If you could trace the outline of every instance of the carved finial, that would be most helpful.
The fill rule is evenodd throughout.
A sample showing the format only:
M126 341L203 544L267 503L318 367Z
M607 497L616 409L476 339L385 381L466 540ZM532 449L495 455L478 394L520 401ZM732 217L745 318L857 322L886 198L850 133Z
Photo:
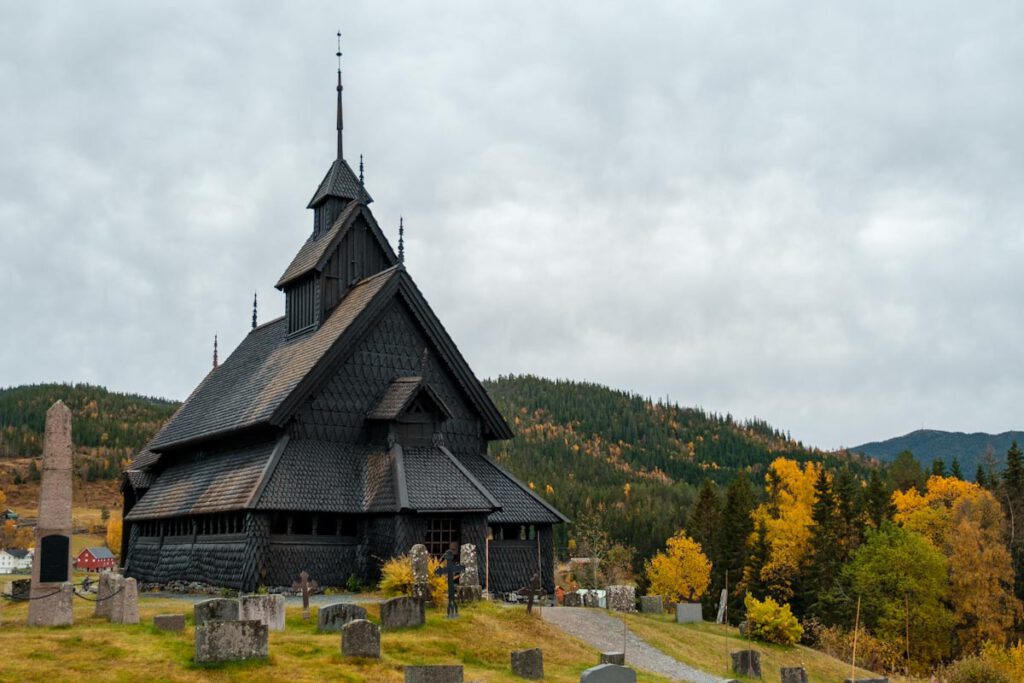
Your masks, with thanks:
M215 370L219 366L218 358L218 344L217 335L215 334L213 349L213 358L212 365Z
M340 44L341 34L340 30L337 34L338 45L336 54L338 62L337 77L337 157L340 161L343 157L343 144L342 140L343 128L342 85L341 66L341 60L342 54Z
M253 308L252 317L252 329L255 329L257 326L257 294L254 290Z
M360 185L364 185L364 163L363 156L364 155L360 154L359 173L359 181Z
M399 263L404 263L404 218L400 216L399 236L398 245L398 255Z

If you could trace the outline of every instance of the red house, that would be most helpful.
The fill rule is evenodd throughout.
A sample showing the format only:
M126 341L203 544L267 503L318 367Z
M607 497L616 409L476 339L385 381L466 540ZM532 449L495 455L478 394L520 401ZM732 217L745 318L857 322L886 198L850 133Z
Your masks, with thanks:
M74 562L75 569L90 571L100 571L114 568L116 564L116 559L109 549L102 547L84 548Z

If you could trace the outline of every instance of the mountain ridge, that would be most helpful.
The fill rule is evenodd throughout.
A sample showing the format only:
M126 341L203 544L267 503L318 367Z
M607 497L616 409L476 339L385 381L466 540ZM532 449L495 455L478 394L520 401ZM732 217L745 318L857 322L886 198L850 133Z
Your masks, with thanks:
M1024 445L1024 431L1010 430L998 433L953 431L929 429L917 429L903 435L884 440L874 441L852 447L848 450L889 463L901 452L910 451L927 470L935 459L941 459L948 470L955 457L965 477L973 480L979 465L992 466L998 471L1005 463L1005 453L1013 442ZM992 457L990 463L987 456L990 448Z

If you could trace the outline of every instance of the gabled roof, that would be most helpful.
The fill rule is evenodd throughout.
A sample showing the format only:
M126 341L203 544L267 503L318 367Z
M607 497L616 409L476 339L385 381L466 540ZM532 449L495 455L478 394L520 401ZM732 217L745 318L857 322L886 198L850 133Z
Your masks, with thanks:
M306 208L313 208L328 197L336 197L351 200L357 200L366 205L373 201L355 174L344 159L337 159L333 163Z
M463 466L477 478L502 504L502 509L489 515L489 521L495 523L556 523L569 521L562 513L485 455L481 454L461 454L459 459Z
M10 548L6 549L0 550L0 552L4 552L16 559L24 559L28 556L30 551L25 549L17 549Z
M116 559L109 549L105 547L88 547L82 550L83 552L88 551L96 559Z
M391 268L361 281L351 289L319 329L293 337L287 336L285 319L281 318L254 329L219 367L210 372L206 379L153 439L149 449L160 451L260 424L278 424L274 418L281 407L340 338L349 332L381 291L396 277L397 269Z
M142 496L124 519L130 520L151 519L220 512L245 508L252 499L279 445L283 448L286 437L276 442L267 442L243 447L213 456L171 464L157 476L151 487Z
M328 231L319 235L311 235L302 246L275 285L278 289L314 269L328 252L330 247L347 231L354 217L359 214L360 203L352 201L343 210Z
M385 390L378 402L367 414L368 419L393 420L397 418L409 407L421 392L426 393L442 414L448 419L454 415L436 391L423 381L423 377L403 377L393 380Z

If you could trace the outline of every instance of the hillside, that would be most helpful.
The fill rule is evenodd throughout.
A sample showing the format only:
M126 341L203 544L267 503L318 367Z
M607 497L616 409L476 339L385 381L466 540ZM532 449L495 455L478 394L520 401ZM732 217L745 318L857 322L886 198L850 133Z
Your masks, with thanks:
M739 470L745 470L754 482L760 481L769 462L782 454L797 460L819 459L836 460L838 456L811 449L760 420L738 421L729 415L715 415L699 409L659 403L645 397L590 383L551 380L530 376L510 376L483 383L517 434L513 441L491 443L491 455L573 519L594 509L613 538L636 548L640 557L649 556L683 525L697 487L706 477L724 486Z
M955 457L965 477L973 480L979 464L986 463L986 453L991 449L997 472L1005 465L1005 455L1014 440L1024 446L1024 431L1010 431L998 434L953 432L921 429L891 439L867 443L851 448L852 452L860 453L887 462L891 461L901 452L909 450L924 467L928 468L935 459L942 459L948 468Z

